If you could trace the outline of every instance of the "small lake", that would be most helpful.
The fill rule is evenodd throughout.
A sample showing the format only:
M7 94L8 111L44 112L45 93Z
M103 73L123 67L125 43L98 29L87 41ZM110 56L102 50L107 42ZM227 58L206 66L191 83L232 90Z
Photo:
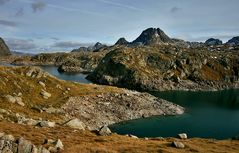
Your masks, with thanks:
M86 78L87 75L86 74L78 73L62 73L58 71L56 66L40 66L42 69L54 76L60 79L70 81L78 82L88 84L92 82L88 80Z

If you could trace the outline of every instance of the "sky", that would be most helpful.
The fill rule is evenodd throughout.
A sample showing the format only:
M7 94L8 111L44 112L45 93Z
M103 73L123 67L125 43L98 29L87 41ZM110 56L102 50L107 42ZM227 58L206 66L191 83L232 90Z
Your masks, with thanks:
M98 42L106 44L113 44L121 37L125 37L128 41L132 41L138 37L142 31L150 27L160 28L171 37L182 39L189 41L203 41L212 37L221 39L225 42L232 37L239 35L239 0L0 0L0 35L6 42L9 46L11 50L31 53L46 52L67 51L84 46L88 46Z

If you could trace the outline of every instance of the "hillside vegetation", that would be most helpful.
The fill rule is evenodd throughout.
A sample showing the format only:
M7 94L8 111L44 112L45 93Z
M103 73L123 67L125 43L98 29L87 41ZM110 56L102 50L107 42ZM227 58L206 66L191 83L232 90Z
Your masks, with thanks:
M143 46L135 48L129 48L127 47L118 49L107 54L100 63L93 73L88 76L89 79L98 83L130 88L140 90L214 90L238 87L239 65L239 51L229 51L227 50L210 52L202 48L195 49L179 47L172 45L161 45L159 46Z

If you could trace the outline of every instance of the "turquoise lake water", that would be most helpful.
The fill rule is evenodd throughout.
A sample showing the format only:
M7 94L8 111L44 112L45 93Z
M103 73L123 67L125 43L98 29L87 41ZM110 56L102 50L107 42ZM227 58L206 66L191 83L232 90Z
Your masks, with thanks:
M180 116L154 117L149 118L130 121L111 126L112 130L120 134L126 134L130 133L142 137L173 137L180 133L187 133L189 137L194 137L211 138L222 139L231 138L235 136L239 135L239 90L224 90L226 91L210 92L185 92L181 91L159 92L155 92L151 94L165 99L180 105L186 108L185 114Z

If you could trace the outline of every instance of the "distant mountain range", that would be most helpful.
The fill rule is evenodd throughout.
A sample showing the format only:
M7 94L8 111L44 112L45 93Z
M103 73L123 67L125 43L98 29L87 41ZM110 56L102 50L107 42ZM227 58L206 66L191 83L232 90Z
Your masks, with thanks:
M211 38L205 41L205 43L195 42L188 42L183 40L172 38L169 37L164 31L159 28L148 28L141 33L140 36L133 41L132 42L128 42L125 38L121 38L114 44L117 45L125 45L132 46L147 45L151 45L170 44L176 44L193 46L208 45L215 45L213 46L219 45L223 45L223 43L221 40L213 38ZM239 36L231 39L226 43L224 44L233 46L235 45L239 45Z
M115 44L116 45L122 45L130 47L135 47L145 45L154 45L167 44L171 44L189 47L199 47L207 45L208 46L212 46L223 45L223 43L220 39L211 38L205 41L205 43L195 42L188 42L183 40L172 38L169 37L164 31L159 28L148 28L142 32L138 38L131 42L129 42L124 38L123 37L118 40ZM81 47L77 49L72 50L72 52L76 52L89 51L97 52L104 48L108 47L108 46L99 42L97 42L94 46L86 47ZM0 38L0 56L6 55L10 55L11 53L8 47L2 38ZM239 36L235 37L234 37L224 44L227 45L234 46L238 46L239 44ZM26 55L25 53L16 52L12 52L13 54L18 55ZM26 54L30 56L32 54Z

